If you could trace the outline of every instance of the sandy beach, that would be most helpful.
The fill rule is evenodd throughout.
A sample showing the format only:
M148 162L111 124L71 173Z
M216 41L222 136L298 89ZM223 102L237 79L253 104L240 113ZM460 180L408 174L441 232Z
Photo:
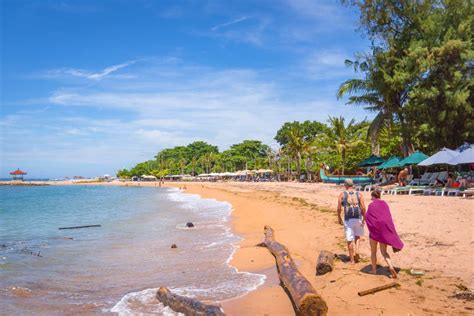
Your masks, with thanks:
M390 315L449 314L471 314L474 309L474 304L451 297L463 286L473 288L473 255L471 251L474 240L472 224L474 201L458 198L414 196L387 196L397 228L406 246L403 251L392 256L396 266L400 268L399 281L401 287L362 297L358 296L356 292L391 282L386 269L383 274L374 276L366 273L371 263L367 236L361 241L363 260L355 266L336 260L335 271L323 276L315 276L315 262L320 250L329 250L338 254L346 254L342 227L338 225L335 213L336 198L341 188L334 185L289 183L174 183L166 185L185 187L187 191L206 197L230 202L234 206L233 229L244 238L231 263L240 270L267 274L267 282L255 291L241 298L221 303L228 315L294 315L292 306L286 294L280 286L273 256L266 249L254 246L263 240L263 225L270 225L275 229L277 239L288 247L300 270L327 302L330 315L364 314L375 315L386 314ZM424 270L425 276L417 277L408 274L410 269ZM379 255L379 264L385 265ZM369 193L364 195L369 201Z
M221 303L227 315L294 315L293 308L287 295L280 285L274 258L267 249L255 246L263 240L263 227L268 224L275 229L277 240L287 246L302 273L326 301L329 308L329 315L380 315L471 314L474 310L474 303L453 297L463 287L474 289L474 279L472 247L474 243L473 216L474 200L456 197L396 195L383 197L389 204L398 231L406 247L399 253L391 255L396 267L400 268L399 278L400 288L394 288L360 298L356 292L392 282L387 268L379 269L379 275L369 275L370 253L367 230L361 244L362 261L354 265L336 259L334 271L322 276L315 276L315 263L320 250L328 250L344 256L347 252L342 227L337 223L336 210L337 196L343 187L318 183L250 183L246 182L190 183L167 182L163 185L184 188L187 192L231 203L234 210L232 214L232 229L243 238L231 262L238 270L265 274L267 278L265 283L256 290L242 297ZM155 182L116 182L101 185L158 186ZM408 272L412 269L424 271L424 276L413 276ZM69 182L54 182L55 185L74 184ZM365 201L370 201L369 193L364 192ZM386 266L379 253L379 265Z

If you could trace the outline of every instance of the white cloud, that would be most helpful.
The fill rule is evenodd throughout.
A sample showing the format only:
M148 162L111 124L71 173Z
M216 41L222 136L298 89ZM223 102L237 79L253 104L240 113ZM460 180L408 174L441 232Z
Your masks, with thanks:
M7 140L2 150L3 172L15 167L18 162L33 170L32 157L37 165L50 166L50 170L62 170L56 176L80 174L89 175L115 172L118 168L129 167L138 162L151 158L161 149L178 145L184 145L197 140L203 140L216 145L222 150L245 139L258 139L272 145L275 133L284 122L296 120L327 120L328 115L339 115L344 114L361 119L363 111L354 114L354 108L346 108L342 102L336 100L332 91L328 92L315 84L314 88L302 89L286 70L270 71L260 71L245 69L234 69L220 70L183 63L164 63L151 60L129 71L136 79L113 80L110 76L93 84L66 81L63 86L52 91L48 101L50 107L43 108L41 113L19 113L4 117L0 124L6 127L2 136ZM314 63L333 71L337 59L331 59L329 54L314 55Z
M53 70L47 72L46 77L56 77L69 76L89 79L90 80L98 81L103 79L113 73L121 69L129 66L137 62L133 60L127 62L115 65L110 66L98 72L91 72L86 70L71 68L65 68Z
M249 19L251 17L246 16L242 16L242 17L237 18L225 23L220 24L216 25L211 28L212 31L216 31L219 29L227 27L231 25L239 23Z

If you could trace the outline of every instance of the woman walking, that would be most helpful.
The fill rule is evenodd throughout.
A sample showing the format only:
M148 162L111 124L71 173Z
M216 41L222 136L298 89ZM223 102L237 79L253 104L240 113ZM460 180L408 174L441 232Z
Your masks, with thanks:
M400 239L396 231L392 218L388 204L384 201L380 199L381 193L378 189L372 192L372 201L368 207L366 217L366 221L369 232L371 251L371 258L372 266L371 273L376 274L377 254L377 247L380 243L380 250L389 268L392 278L397 278L397 274L391 261L391 259L387 251L387 245L392 246L394 252L400 251L404 245Z

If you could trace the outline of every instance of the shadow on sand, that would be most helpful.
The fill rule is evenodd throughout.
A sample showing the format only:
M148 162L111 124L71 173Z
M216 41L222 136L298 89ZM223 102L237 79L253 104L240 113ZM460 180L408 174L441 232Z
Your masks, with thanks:
M382 265L377 265L377 271L376 275L383 275L389 277L387 278L392 278L391 273L388 267L380 266ZM370 273L371 269L371 265L365 265L360 271L367 274L372 274ZM395 267L395 270L398 274L401 269L397 267Z

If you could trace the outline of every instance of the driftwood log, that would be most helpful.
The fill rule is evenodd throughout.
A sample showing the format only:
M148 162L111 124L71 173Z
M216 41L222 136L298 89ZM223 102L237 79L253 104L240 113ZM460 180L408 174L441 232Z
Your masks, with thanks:
M316 275L323 275L329 272L333 271L334 265L334 254L331 252L324 250L322 251L321 251L318 257L316 267Z
M166 306L169 306L173 311L185 314L187 316L225 316L220 307L215 305L208 305L200 302L194 299L181 296L174 294L168 289L164 287L160 287L158 291L156 296L158 300Z
M295 309L296 315L307 316L326 315L328 310L326 303L315 290L310 283L298 270L287 248L275 240L274 230L270 226L265 226L264 231L265 239L261 246L265 246L272 254L275 257L280 280L291 300Z
M83 225L85 226L80 226L64 227L58 228L59 230L72 229L90 228L95 227L101 227L101 225Z
M370 289L358 292L359 297L360 296L364 296L370 294L371 294L384 290L394 287L400 286L399 283L395 282L391 282L393 283L390 283L380 286Z

